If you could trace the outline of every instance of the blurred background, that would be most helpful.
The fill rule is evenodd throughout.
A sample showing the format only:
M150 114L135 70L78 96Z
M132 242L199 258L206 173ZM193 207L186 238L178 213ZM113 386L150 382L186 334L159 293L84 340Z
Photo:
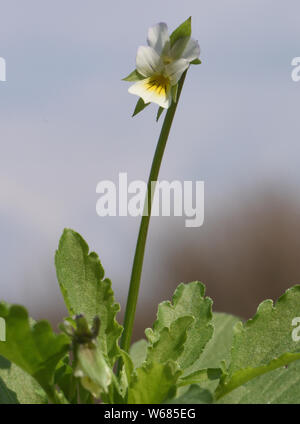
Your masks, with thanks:
M299 168L300 146L300 84L291 80L291 60L300 54L300 1L276 2L269 0L216 0L131 2L86 0L42 1L3 0L1 4L0 27L0 55L7 61L7 82L0 82L0 298L10 302L25 304L34 318L48 318L55 327L66 313L56 279L54 264L54 255L63 227L70 227L81 233L100 258L123 309L125 305L134 251L140 219L128 217L99 217L96 213L96 185L101 180L118 181L118 172L127 172L129 180L147 179L161 124L155 122L156 108L152 105L134 119L130 117L137 99L127 93L129 85L120 80L135 68L136 47L145 44L148 27L160 21L167 22L171 31L192 14L193 37L200 41L202 65L190 69L163 161L160 180L205 180L205 223L197 229L184 228L184 218L153 217L147 247L136 321L135 338L143 336L144 328L152 325L159 301L170 298L179 282L199 280L205 283L208 295L213 298L215 310L232 313L247 318L254 314L258 304L266 298L277 299L288 287L300 282L300 172Z

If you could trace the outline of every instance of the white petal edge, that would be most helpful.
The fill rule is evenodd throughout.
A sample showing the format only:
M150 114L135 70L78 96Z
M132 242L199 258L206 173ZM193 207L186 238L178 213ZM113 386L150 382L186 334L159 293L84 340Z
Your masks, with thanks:
M177 84L177 83L186 69L189 67L189 61L185 59L179 59L166 66L165 69L166 76L168 76L170 80L172 86Z
M149 46L153 48L160 56L166 44L169 40L168 27L166 23L159 23L149 28L148 33L147 41Z
M144 46L140 46L138 49L136 59L136 63L137 71L142 75L146 77L148 77L154 74L155 73L160 72L161 68L161 61L160 57L157 53L152 47Z
M182 58L183 53L186 48L188 43L190 39L189 37L184 37L180 38L175 42L170 51L170 55L173 60L177 60L181 58Z
M151 91L147 90L146 85L147 87L148 77L147 79L139 81L132 85L128 90L129 93L132 94L136 95L142 98L145 103L155 103L164 108L169 108L172 102L172 96L171 89L169 89L167 95L159 95L153 91Z
M195 40L191 38L187 44L182 54L182 58L183 58L191 62L196 59L199 58L200 54L200 47L198 41Z

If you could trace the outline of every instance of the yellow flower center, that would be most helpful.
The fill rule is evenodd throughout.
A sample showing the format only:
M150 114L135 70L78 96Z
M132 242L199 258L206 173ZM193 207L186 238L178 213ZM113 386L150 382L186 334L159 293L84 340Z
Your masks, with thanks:
M146 89L149 91L153 91L157 94L161 96L165 96L167 93L170 87L170 79L162 75L155 75L151 77L150 77L146 84Z

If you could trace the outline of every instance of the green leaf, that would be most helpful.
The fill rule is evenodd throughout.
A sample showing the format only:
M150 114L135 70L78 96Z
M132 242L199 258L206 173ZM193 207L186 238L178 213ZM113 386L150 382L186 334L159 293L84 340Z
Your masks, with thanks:
M45 393L37 382L29 375L20 368L0 355L0 404L36 404L47 403L47 398Z
M220 379L221 375L221 369L219 368L207 368L209 369L204 369L196 371L192 373L181 378L180 379L178 383L178 386L182 386L194 384L200 384L208 382L213 380L217 380Z
M167 399L175 396L176 392L176 383L181 373L176 363L170 361L165 364L151 362L144 365L136 370L136 374L129 388L128 401L129 404L155 404L161 403Z
M170 36L170 41L171 47L173 46L175 42L181 38L185 38L189 39L191 36L191 17L189 17L186 21L181 24L178 28L174 30L172 34Z
M149 336L149 340L150 344L148 348L146 360L148 362L153 362L166 363L169 359L176 361L181 354L182 354L187 337L187 331L194 320L194 318L190 316L181 316L170 324L170 328L166 327L163 328L158 332L153 333L152 329L146 329L146 335Z
M211 404L213 401L213 397L211 393L207 390L202 388L197 385L191 385L187 391L179 396L175 398L166 401L165 403L170 404Z
M92 398L91 394L87 390L83 388L79 380L74 376L74 372L73 367L69 365L69 357L65 357L58 365L55 374L55 384L59 386L60 389L63 393L68 402L73 404L77 404L79 399L81 403L91 403Z
M115 386L117 386L117 390L114 391L119 393L119 394L122 398L123 402L120 403L127 403L127 400L128 388L132 380L133 375L134 371L134 365L132 361L132 359L125 351L121 350L122 364L122 366L120 374L118 380L116 380L116 382ZM114 397L116 397L115 394Z
M228 314L222 313L213 313L212 324L214 328L213 336L212 337L207 344L200 357L193 365L191 371L208 368L216 368L220 367L221 363L224 362L228 364L230 360L232 342L233 342L234 331L234 327L236 323L240 321L240 319L234 316Z
M15 392L10 389L9 388L5 383L1 377L0 378L0 404L19 404L19 401Z
M55 384L57 384L64 394L65 398L71 403L76 403L76 399L77 395L76 391L77 387L77 383L78 381L73 374L73 368L67 363L61 360L56 369L55 376Z
M198 65L202 63L200 59L196 58L198 59L195 59L191 62L189 63L192 65Z
M135 70L132 72L126 77L121 80L126 81L133 82L138 81L146 78L140 74L139 74L137 70Z
M240 323L236 324L235 329L235 333L231 355L231 362L218 387L216 393L217 398L221 397L250 380L258 376L288 364L300 358L300 341L295 342L292 337L292 332L294 328L292 325L292 320L299 315L300 291L300 286L295 286L287 291L284 295L280 297L275 306L271 300L267 300L260 304L255 316L244 324Z
M118 340L122 331L122 327L116 320L116 315L119 310L119 305L114 302L114 295L111 286L110 280L104 279L104 271L96 252L89 253L89 248L87 244L79 234L74 231L69 229L65 229L59 243L59 248L56 253L55 261L58 281L70 314L83 314L91 327L95 315L100 316L100 330L98 338L102 352L110 359L111 366L113 365L119 353Z
M133 344L130 348L129 352L134 366L136 368L142 365L142 363L146 360L148 343L145 339L141 339Z
M65 355L69 348L69 338L63 334L57 335L53 332L49 323L45 321L40 321L31 326L26 309L21 306L13 305L9 307L2 302L0 305L0 316L4 318L6 323L6 342L0 342L0 354L10 361L14 363L34 378L38 382L48 395L53 394L54 374L55 368L60 359Z
M217 403L228 404L300 404L300 361L296 361L288 366L274 370L258 377L250 381L221 398Z
M187 284L180 284L177 288L172 299L172 303L168 301L163 302L159 305L157 319L153 326L153 331L147 330L147 337L152 338L152 342L159 338L160 331L165 327L170 328L172 323L181 317L191 316L195 319L187 331L187 338L185 343L183 352L178 359L181 368L185 370L191 366L200 356L205 346L212 336L213 330L211 323L212 314L211 309L212 302L210 298L204 297L205 292L205 288L203 284L197 281Z
M158 122L161 116L165 109L161 107L159 107L158 110L156 118L156 122Z
M151 104L149 103L145 103L142 98L139 98L138 102L137 103L134 111L132 117L136 116L136 115L142 111L148 106Z
M231 315L222 313L213 313L212 324L214 328L213 336L206 345L200 357L188 370L188 371L192 377L193 373L197 374L197 372L203 373L203 369L219 369L229 363L234 332L234 327L236 323L240 321L240 319ZM219 381L210 379L208 380L199 382L202 388L209 390L209 392L214 393ZM186 375L187 379L189 375Z
M256 377L264 374L281 367L289 364L295 361L300 359L300 353L286 353L275 359L271 361L267 364L259 367L251 368L252 367L242 369L238 371L232 376L228 376L226 372L222 378L218 387L216 391L216 397L217 399L221 397L225 394L230 392L243 384Z

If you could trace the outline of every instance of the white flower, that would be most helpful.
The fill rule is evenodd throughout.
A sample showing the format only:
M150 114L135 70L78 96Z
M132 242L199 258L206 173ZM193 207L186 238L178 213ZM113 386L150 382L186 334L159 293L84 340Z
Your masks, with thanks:
M141 97L145 103L153 102L164 108L169 108L172 102L172 87L176 86L185 70L189 67L190 63L199 57L200 53L200 48L198 42L189 37L183 37L179 38L172 44L168 32L168 26L164 23L159 23L149 29L147 38L148 46L141 46L138 50L136 60L136 69L139 75L143 78L133 84L129 89L129 93L137 95Z

